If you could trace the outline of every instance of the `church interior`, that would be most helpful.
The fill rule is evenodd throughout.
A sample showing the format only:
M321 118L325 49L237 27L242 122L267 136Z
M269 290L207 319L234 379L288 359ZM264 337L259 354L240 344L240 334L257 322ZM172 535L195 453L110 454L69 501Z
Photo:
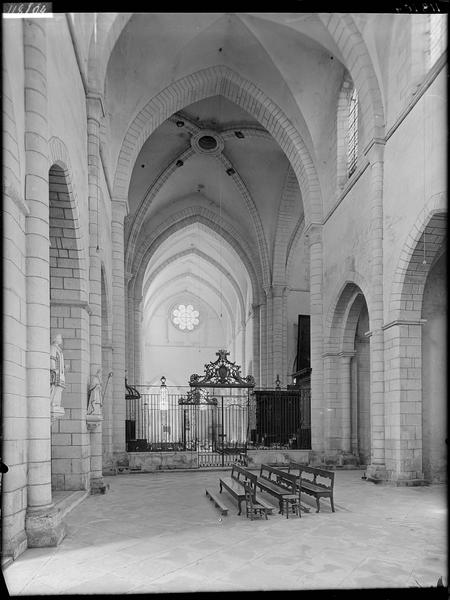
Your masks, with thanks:
M262 464L285 470L290 463L334 472L336 514L323 497L321 511L289 516L274 514L258 523L236 514L237 506L226 492L217 495L234 507L220 522L240 521L236 531L224 524L221 535L264 530L261 546L268 547L290 528L308 529L308 519L326 520L332 537L333 521L345 517L349 556L356 537L348 513L365 503L377 512L375 497L399 507L422 496L426 509L419 535L445 530L446 511L441 506L447 483L446 293L447 145L447 18L442 14L248 12L54 13L46 18L3 18L3 328L1 521L3 574L17 592L30 553L65 551L74 535L110 509L126 493L169 494L177 477L193 504L184 508L195 535L202 530L201 514L218 517L217 508L205 498L205 485L212 490L236 464L258 475ZM151 503L145 508L157 531L160 522L177 527ZM167 505L181 520L183 496L177 486ZM349 576L342 585L373 587L376 571L361 583ZM49 578L43 593L65 593ZM432 546L444 563L445 540ZM302 574L298 586L322 585ZM148 580L137 591L158 591ZM431 570L423 581L437 581L439 572ZM409 542L430 549L420 536Z

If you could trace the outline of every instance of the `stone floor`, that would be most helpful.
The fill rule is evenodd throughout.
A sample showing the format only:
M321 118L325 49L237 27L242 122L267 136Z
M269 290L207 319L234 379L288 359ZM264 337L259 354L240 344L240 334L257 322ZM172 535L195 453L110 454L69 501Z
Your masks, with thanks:
M239 516L233 500L224 490L222 497L230 509L228 515L221 517L214 505L205 495L205 486L216 488L220 473L216 471L197 471L118 475L104 478L111 487L105 496L89 496L67 516L67 536L57 548L29 549L2 572L10 595L103 594L271 590L395 588L436 586L439 576L447 586L447 487L443 485L401 488L373 484L363 480L361 471L337 471L335 483L335 513L331 512L329 501L323 499L321 513L312 512L288 519L276 513L267 520L250 521L243 515Z

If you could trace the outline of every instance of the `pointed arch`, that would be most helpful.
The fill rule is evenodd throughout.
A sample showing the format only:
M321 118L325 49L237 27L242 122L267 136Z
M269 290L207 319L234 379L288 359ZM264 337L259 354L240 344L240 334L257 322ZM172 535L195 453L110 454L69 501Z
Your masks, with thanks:
M237 253L241 259L247 271L251 284L254 302L259 302L262 286L262 279L261 272L256 271L254 267L257 263L254 259L251 249L246 242L238 233L233 226L213 212L198 206L193 206L179 212L164 222L149 236L143 241L136 253L132 272L136 275L133 281L135 290L141 290L146 266L152 255L160 245L164 241L177 231L193 223L201 223L223 237Z
M289 244L288 232L290 228L290 222L292 219L292 214L299 195L298 182L292 169L289 165L285 178L280 205L278 212L278 219L274 244L273 266L272 268L274 285L285 285L287 282L287 260L290 249ZM296 225L297 231L299 224Z
M182 258L192 255L198 256L210 264L220 272L225 275L233 288L238 299L241 315L241 323L245 317L245 304L243 296L239 286L235 278L220 264L207 254L196 248L190 248L172 255L167 259L153 271L149 275L143 289L143 294L144 299L153 279L172 263Z
M364 127L369 140L373 138L383 138L385 130L385 113L379 84L371 57L366 44L351 14L329 13L331 14L318 14L319 18L328 30L341 52L346 66L349 71L358 93Z
M357 295L361 294L365 299L370 316L370 297L367 292L369 288L363 277L359 274L353 271L348 271L346 275L344 282L337 288L332 296L334 299L327 312L325 322L324 341L325 339L324 350L327 353L335 353L342 351L342 347L344 340L344 327L349 310Z
M126 201L133 167L141 148L152 132L175 112L197 101L215 95L222 95L248 112L263 125L277 142L290 162L298 180L304 201L306 222L322 222L322 203L318 178L312 158L302 138L283 111L255 85L224 65L220 65L201 70L174 82L149 101L132 122L124 138L119 155L114 178L113 195L115 199Z
M177 164L180 159L184 164L189 158L195 154L193 148L188 148L178 155L172 161L151 184L148 189L138 208L132 216L127 228L127 241L125 253L125 268L130 270L139 235L145 220L145 216L152 202L158 193L171 176L178 168ZM234 172L232 178L242 199L247 207L254 226L258 243L259 253L258 255L262 265L262 269L263 285L269 285L270 281L271 267L269 260L269 253L265 234L260 215L255 202L245 183L238 173ZM222 153L215 158L224 165L225 170L233 166L223 153Z
M177 281L184 281L186 278L194 280L207 288L222 302L226 309L230 323L232 333L234 336L235 322L234 315L230 304L226 298L220 295L220 291L210 282L204 278L194 273L189 273L187 274L183 273L173 277L166 282L167 286ZM164 291L160 290L157 294L157 300L151 312L146 313L145 323L150 321L154 312L158 309L165 300L162 296ZM189 295L197 298L206 304L208 304L202 297L190 290Z
M419 214L402 247L395 272L392 279L391 290L389 298L389 322L398 319L420 319L423 295L426 278L432 263L437 257L446 239L447 225L447 215L446 198L444 193L439 193L430 198L425 208ZM426 264L423 264L424 240L425 239Z
M50 204L49 203L51 231L61 242L54 241L54 250L63 260L68 256L77 261L76 271L69 275L77 282L67 289L67 297L73 296L74 289L78 291L80 301L87 302L88 294L88 289L85 247L80 221L79 203L76 190L72 180L72 169L69 154L65 145L59 138L53 137L49 140L49 157L50 161L49 182ZM67 252L61 253L57 248L61 243L61 249Z

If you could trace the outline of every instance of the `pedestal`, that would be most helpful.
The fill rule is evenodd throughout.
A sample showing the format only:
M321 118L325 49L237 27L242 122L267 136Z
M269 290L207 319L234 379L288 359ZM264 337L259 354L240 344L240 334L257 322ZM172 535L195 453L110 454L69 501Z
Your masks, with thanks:
M89 414L91 415L86 415L86 422L88 431L93 432L95 432L100 425L103 420L103 419L102 415L98 414Z
M91 494L105 494L109 486L104 483L101 466L102 462L101 443L102 434L101 425L104 417L100 414L88 414L86 417L87 428L91 435L91 469L90 490Z
M51 421L52 423L61 418L64 416L65 412L64 408L60 406L54 407L52 405L51 410Z
M66 535L66 529L63 521L61 512L52 504L50 507L42 509L28 509L25 520L25 527L27 538L29 548L36 547L50 547L57 546Z

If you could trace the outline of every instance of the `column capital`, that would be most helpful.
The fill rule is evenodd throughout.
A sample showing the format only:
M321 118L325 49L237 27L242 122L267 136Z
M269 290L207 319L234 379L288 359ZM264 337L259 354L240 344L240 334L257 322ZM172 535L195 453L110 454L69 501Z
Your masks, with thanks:
M403 319L398 319L390 322L382 326L382 330L386 330L390 328L395 326L410 325L422 326L423 325L427 322L427 319L416 319L418 320L409 319L401 320Z
M133 278L135 274L134 273L129 271L125 271L124 274L124 278L126 283L130 283L128 282Z
M88 315L92 315L92 308L88 302L86 301L74 299L75 300L61 299L53 299L52 302L52 306L61 306L78 307L86 311Z
M320 223L311 223L307 225L304 231L304 234L308 244L310 246L316 243L321 243L322 239L322 231L323 225Z
M366 146L363 151L364 154L367 158L370 164L378 162L383 162L384 158L385 139L373 137Z
M99 91L89 90L86 95L87 110L88 118L92 118L100 122L100 119L105 116L105 112L103 100L103 96Z
M273 298L274 297L282 297L285 292L286 288L287 287L283 284L274 284L269 288L270 290Z
M112 198L112 220L116 222L120 222L123 226L125 217L128 214L129 208L127 199L123 198Z

